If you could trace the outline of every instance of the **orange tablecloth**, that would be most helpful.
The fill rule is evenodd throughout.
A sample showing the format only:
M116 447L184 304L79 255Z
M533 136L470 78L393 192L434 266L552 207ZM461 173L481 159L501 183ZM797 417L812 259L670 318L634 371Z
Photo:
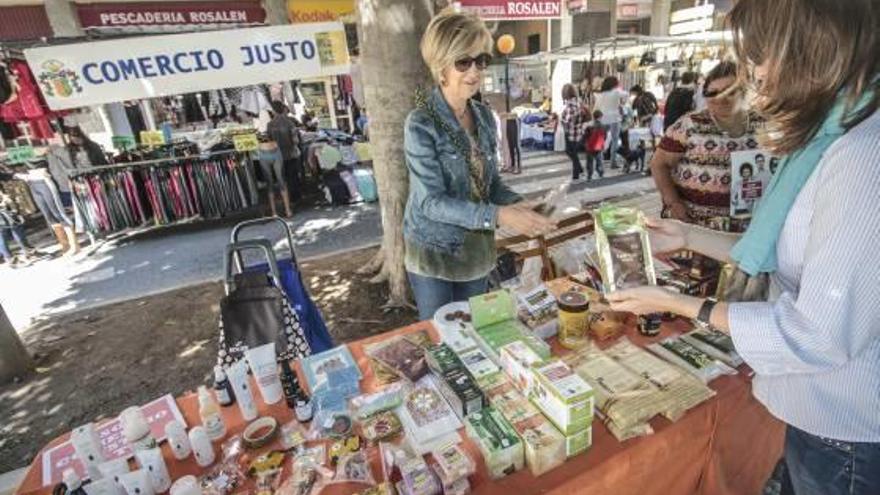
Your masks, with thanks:
M492 481L487 477L484 465L475 445L465 438L465 444L480 466L477 473L471 480L475 494L512 494L555 493L569 495L583 493L622 495L674 495L678 494L735 495L757 495L781 454L784 425L772 417L751 395L750 379L741 367L739 375L720 377L710 384L717 392L717 396L689 412L674 424L660 417L651 421L656 434L619 443L598 421L593 424L593 446L585 453L571 458L562 466L536 479L526 469L500 480ZM424 322L348 344L363 373L362 390L369 391L378 388L363 350L363 345L394 336L427 329L436 342L439 338L431 323ZM23 482L16 493L22 495L49 494L52 487L41 487L42 474L41 455L37 455L30 467ZM184 462L175 461L166 442L162 447L173 480L188 474L198 474L202 471L191 458ZM176 400L189 427L200 424L196 395L188 394ZM257 398L261 415L272 415L282 424L294 416L282 402L268 407ZM222 409L229 433L240 433L244 425L237 406ZM351 493L364 487L351 485L332 487L321 493ZM635 342L643 345L655 339L644 338L632 329L626 333ZM66 434L47 445L44 450L66 440L70 435ZM678 328L673 324L664 324L662 336ZM378 465L373 467L374 475L379 479Z

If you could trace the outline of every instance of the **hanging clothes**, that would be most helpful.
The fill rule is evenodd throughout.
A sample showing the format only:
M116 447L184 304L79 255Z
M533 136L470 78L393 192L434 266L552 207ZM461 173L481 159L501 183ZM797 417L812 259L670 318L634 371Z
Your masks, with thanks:
M258 86L250 86L241 90L240 104L239 102L238 108L256 117L263 110L271 110L270 105L267 97L263 90Z
M85 217L83 223L90 232L106 234L151 223L160 226L195 217L208 218L220 217L258 205L258 194L246 161L237 153L226 153L206 158L198 157L100 168L96 170L75 173L70 180L75 204Z

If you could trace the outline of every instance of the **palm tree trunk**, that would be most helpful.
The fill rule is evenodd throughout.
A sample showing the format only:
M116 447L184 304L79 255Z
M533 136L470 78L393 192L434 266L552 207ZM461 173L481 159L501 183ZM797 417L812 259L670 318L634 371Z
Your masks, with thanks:
M388 307L408 306L408 287L404 265L403 215L408 193L408 175L404 159L403 126L406 117L413 107L415 88L430 85L430 74L422 60L419 48L420 39L433 13L434 5L431 0L358 0L358 29L361 70L369 121L374 168L380 202L383 230L381 274L377 281L388 280L390 292Z

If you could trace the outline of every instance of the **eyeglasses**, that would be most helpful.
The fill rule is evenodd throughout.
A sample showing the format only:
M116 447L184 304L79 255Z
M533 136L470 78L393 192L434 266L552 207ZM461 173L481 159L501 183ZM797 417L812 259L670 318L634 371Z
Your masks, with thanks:
M738 86L735 84L719 90L709 90L708 87L704 87L703 92L703 96L708 99L715 98L721 96L727 97L731 96L736 93L741 89L735 86Z
M454 63L456 70L463 73L468 71L474 63L479 70L486 70L492 59L492 55L488 53L483 53L474 57L468 57L456 60Z

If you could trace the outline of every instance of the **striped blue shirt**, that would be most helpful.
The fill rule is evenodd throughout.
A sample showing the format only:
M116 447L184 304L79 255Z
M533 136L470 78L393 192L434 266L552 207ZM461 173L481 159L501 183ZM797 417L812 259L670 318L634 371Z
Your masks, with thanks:
M818 436L853 442L880 442L880 248L880 115L878 111L840 138L826 151L821 162L801 192L788 215L777 246L778 268L771 281L771 302L731 303L729 311L730 330L737 350L756 373L752 391L772 414L786 423Z

